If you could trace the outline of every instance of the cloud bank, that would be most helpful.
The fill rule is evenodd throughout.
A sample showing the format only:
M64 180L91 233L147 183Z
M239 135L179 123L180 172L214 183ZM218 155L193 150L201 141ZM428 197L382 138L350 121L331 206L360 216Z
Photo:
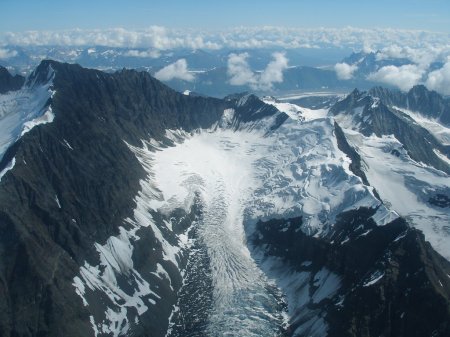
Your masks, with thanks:
M336 29L332 28L320 28L312 29L277 27L239 27L231 29L218 31L209 31L190 29L171 29L159 26L152 26L142 30L130 30L121 28L97 30L83 30L79 29L59 31L42 31L8 32L0 33L0 45L35 46L51 45L70 46L102 46L136 48L152 48L162 50L166 50L178 48L201 49L210 49L233 48L237 49L254 48L315 48L327 46L336 47L348 47L360 50L375 50L394 45L414 47L436 46L449 45L449 34L414 30L384 29L364 29L349 27Z
M121 28L89 30L78 29L55 31L0 32L0 59L12 58L18 55L15 47L54 46L91 48L95 46L125 48L124 56L147 58L157 58L165 51L184 49L218 50L223 49L232 50L235 54L228 59L228 70L231 85L248 85L257 89L269 88L282 77L284 66L283 56L275 56L269 67L258 74L249 68L244 50L263 48L281 49L320 48L325 51L329 48L344 48L369 52L378 51L376 57L378 61L393 59L406 59L412 62L408 65L398 66L388 65L371 74L368 79L396 86L403 90L421 82L440 93L449 94L448 83L448 65L450 53L450 34L416 30L384 29L363 29L352 27L338 28L316 28L310 29L267 26L261 27L238 27L226 30L212 31L193 29L172 29L160 26L151 26L146 29L134 30ZM189 73L182 62L177 62L166 70L158 72L158 76L193 80L193 75ZM354 76L358 66L339 62L334 68L338 77L344 80L350 79Z
M174 79L178 79L186 81L193 81L195 78L193 74L189 73L187 63L185 59L180 59L175 62L163 68L156 72L154 76L158 79L162 81L169 81Z
M288 60L283 53L276 52L272 54L273 59L262 72L257 73L252 71L247 61L249 54L247 53L241 53L239 54L231 53L228 58L228 64L227 73L229 77L229 84L238 86L247 85L254 90L268 90L272 89L274 83L281 83L283 80L283 72L288 66Z

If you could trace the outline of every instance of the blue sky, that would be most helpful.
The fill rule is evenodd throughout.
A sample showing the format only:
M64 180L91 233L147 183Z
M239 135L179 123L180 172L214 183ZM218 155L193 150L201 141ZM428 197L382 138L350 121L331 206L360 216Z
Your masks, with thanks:
M260 26L264 25L311 28L324 27L334 27L338 28L348 26L367 28L390 28L430 30L450 33L450 0L444 0L331 0L317 0L313 1L293 0L220 0L197 0L193 1L179 0L150 1L138 0L80 0L76 1L34 0L0 0L0 32L34 30L58 30L78 28L85 29L101 29L119 27L130 29L140 29L153 25L161 25L174 28L193 27L191 28L222 29L237 26Z

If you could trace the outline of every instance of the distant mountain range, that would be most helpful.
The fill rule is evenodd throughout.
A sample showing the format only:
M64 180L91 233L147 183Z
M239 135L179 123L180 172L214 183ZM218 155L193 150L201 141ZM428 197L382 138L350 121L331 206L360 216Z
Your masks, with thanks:
M199 94L217 97L223 97L235 92L250 91L259 94L281 95L304 91L321 91L350 92L353 88L368 89L377 85L393 88L404 84L392 83L376 73L385 67L417 66L412 59L391 57L380 51L374 52L355 52L348 56L349 51L336 49L332 50L297 49L283 51L289 65L281 70L283 80L261 87L252 85L251 81L232 82L229 70L229 56L235 54L245 58L246 71L257 76L272 62L275 49L217 50L188 50L184 49L167 51L151 50L139 48L85 47L24 47L6 46L10 57L0 60L0 64L11 72L26 76L44 59L54 59L62 62L77 63L85 67L111 72L125 68L144 70L154 75L164 68L183 60L185 68L172 68L170 76L160 77L166 84L181 92L188 90ZM443 67L443 62L433 62L426 70L420 71L414 68L419 73L416 83L425 83L427 73ZM336 63L344 66L344 75L335 67Z

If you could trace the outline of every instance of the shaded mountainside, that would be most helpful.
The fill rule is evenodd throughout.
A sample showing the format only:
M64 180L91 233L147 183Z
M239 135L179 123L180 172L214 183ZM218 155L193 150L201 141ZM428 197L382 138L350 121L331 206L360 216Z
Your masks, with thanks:
M51 102L55 118L52 123L34 128L8 149L0 165L2 170L15 157L15 167L2 178L0 185L0 261L0 330L2 336L66 336L93 335L89 314L78 295L74 292L73 279L85 261L93 263L99 258L94 243L104 243L108 237L119 233L119 226L126 226L124 219L130 217L135 206L135 196L141 188L140 181L147 175L127 144L141 147L141 139L163 140L167 129L193 130L199 128L208 128L218 121L224 110L236 106L236 100L221 101L216 99L184 96L170 89L146 73L127 71L110 74L52 61L43 61L28 81L43 81L52 68L55 73L53 88L56 92ZM154 270L161 253L150 230L142 234L142 247L136 250L136 266L143 265ZM163 335L175 296L167 294L162 302L167 301L166 310L161 309L149 326ZM155 256L147 262L138 263L146 256ZM251 113L252 107L248 105L246 111ZM177 270L171 275L176 279Z
M1 66L0 67L0 94L6 93L6 92L20 89L24 83L25 80L23 76L17 75L14 76L9 73L7 69Z

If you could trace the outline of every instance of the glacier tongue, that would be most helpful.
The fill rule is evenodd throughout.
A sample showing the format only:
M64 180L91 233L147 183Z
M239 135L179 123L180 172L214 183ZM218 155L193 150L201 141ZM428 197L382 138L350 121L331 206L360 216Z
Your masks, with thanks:
M200 236L205 244L211 262L213 291L213 309L209 316L207 331L208 335L220 335L225 331L233 335L255 336L260 335L275 335L281 324L281 317L276 299L272 293L267 290L269 286L266 279L253 260L245 243L245 235L243 225L244 208L257 182L253 173L253 164L265 149L267 139L261 139L259 133L236 133L230 130L219 130L213 133L204 132L197 134L174 147L167 148L154 154L154 165L155 179L169 206L190 205L195 192L199 193L204 209L199 231Z

